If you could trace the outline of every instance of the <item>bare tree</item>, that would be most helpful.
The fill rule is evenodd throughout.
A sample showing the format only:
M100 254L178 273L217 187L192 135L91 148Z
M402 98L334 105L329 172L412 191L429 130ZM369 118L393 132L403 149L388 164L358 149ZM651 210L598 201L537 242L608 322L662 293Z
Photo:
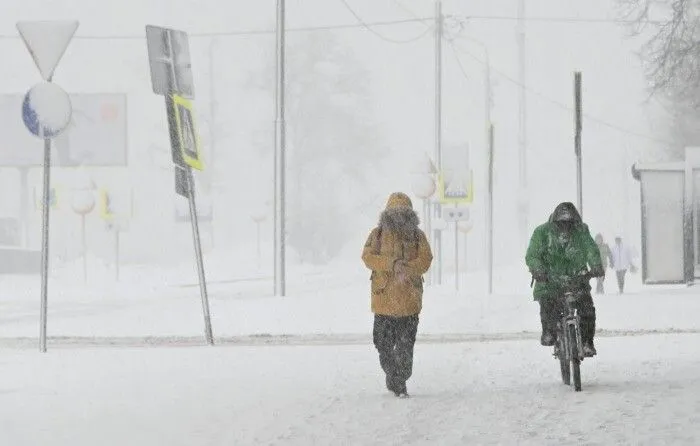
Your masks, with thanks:
M632 33L639 36L649 36L641 50L641 54L649 81L651 93L655 95L666 95L671 102L686 101L696 107L700 107L700 98L697 94L700 90L700 0L618 0L623 15L630 20Z

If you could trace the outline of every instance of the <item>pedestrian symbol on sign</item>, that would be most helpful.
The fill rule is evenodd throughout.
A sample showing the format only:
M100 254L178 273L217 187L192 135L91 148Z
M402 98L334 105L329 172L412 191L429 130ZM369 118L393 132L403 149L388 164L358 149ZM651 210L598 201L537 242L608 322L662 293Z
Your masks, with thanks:
M179 149L186 164L195 169L203 170L203 164L201 159L199 143L195 126L192 102L178 95L173 95L173 102L175 106L175 118L176 118Z

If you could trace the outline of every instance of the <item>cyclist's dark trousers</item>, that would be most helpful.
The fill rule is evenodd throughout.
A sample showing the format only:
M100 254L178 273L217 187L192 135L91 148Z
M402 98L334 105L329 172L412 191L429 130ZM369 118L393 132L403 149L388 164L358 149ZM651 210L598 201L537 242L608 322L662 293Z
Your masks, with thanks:
M395 317L383 315L375 315L373 331L373 338L374 344L379 353L380 364L387 376L406 382L412 375L413 358L414 348L419 320L418 315L403 317Z
M581 297L575 304L580 318L582 341L585 343L593 341L595 335L596 317L595 309L591 295L589 293ZM543 332L547 331L556 338L556 325L565 309L564 303L560 299L552 298L542 298L540 301L540 314Z

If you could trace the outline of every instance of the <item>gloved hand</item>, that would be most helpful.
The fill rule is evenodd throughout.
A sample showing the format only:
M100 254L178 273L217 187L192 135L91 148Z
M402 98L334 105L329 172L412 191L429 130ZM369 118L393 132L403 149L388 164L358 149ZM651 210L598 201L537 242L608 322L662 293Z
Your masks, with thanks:
M592 277L603 277L605 276L605 272L601 265L590 269L589 275Z
M531 273L533 277L537 282L547 282L549 278L547 273L542 271L535 271Z
M407 263L404 259L399 259L394 262L393 270L396 277L399 282L403 283L408 281Z

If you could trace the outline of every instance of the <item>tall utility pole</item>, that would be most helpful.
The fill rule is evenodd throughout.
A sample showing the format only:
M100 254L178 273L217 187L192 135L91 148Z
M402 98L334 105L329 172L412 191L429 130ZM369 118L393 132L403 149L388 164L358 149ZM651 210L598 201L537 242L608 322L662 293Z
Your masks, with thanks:
M518 197L519 203L518 210L519 214L518 217L520 236L520 246L525 246L527 242L527 238L529 205L527 170L527 124L526 117L527 113L526 94L525 86L526 82L525 26L525 0L518 0L517 29L518 55L519 74L518 78L519 84L519 111L518 128L519 178Z
M494 237L493 222L493 184L494 162L494 126L489 123L488 132L488 148L487 189L488 194L487 207L487 229L488 233L487 242L487 274L488 278L487 289L489 295L493 294L493 272L494 254L493 241Z
M285 32L285 0L277 0L276 45L276 78L275 101L276 109L275 132L275 157L274 168L275 172L274 201L274 292L275 296L285 296L285 290L285 153Z
M581 85L581 72L574 72L574 90L575 112L575 144L576 166L577 190L577 205L579 213L583 216L583 202L582 179L582 160L581 143L582 121L582 108Z
M438 175L442 174L442 107L442 47L443 27L442 0L436 0L435 5L435 154L434 154ZM434 231L434 237L433 250L435 251L437 259L437 271L436 284L442 284L442 239L440 231ZM435 209L438 219L440 212L440 206L438 203Z

